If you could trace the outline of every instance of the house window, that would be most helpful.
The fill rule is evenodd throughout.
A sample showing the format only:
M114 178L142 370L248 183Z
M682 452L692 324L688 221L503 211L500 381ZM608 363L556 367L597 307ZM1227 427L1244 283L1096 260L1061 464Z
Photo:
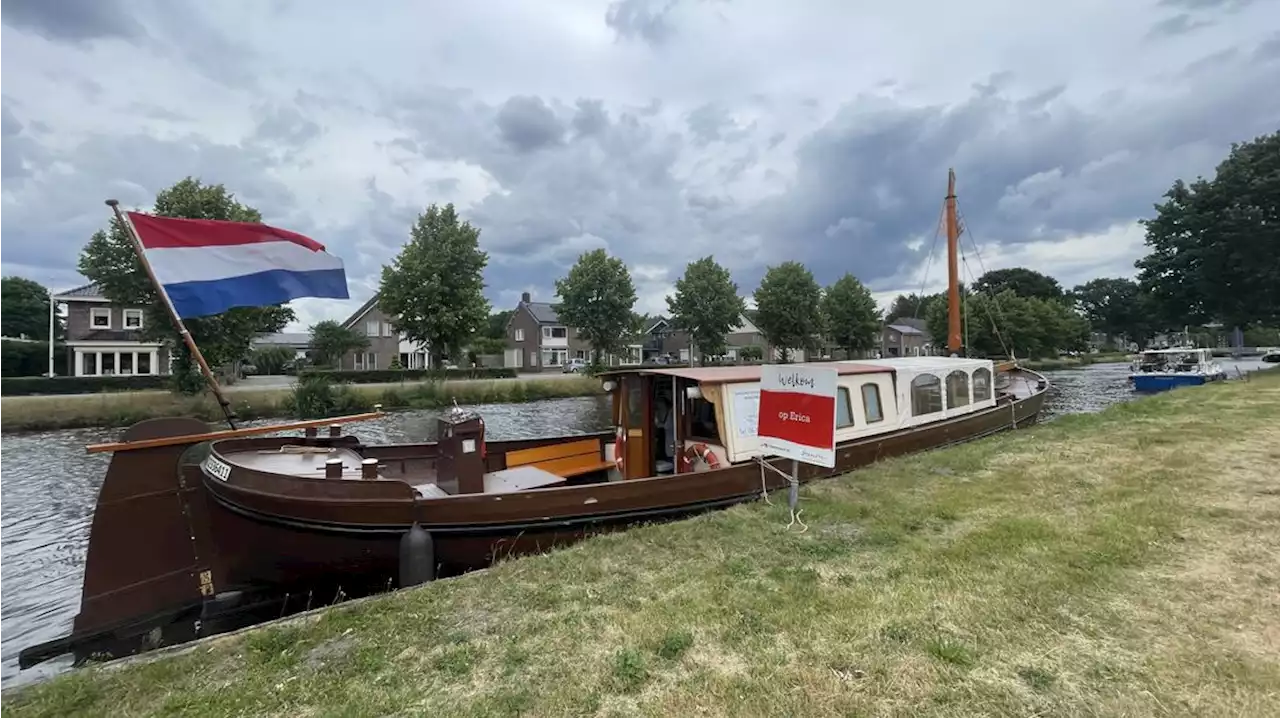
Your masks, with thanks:
M97 329L111 329L111 312L110 308L91 308L91 327Z
M864 410L864 415L867 423L875 423L884 420L880 394L880 387L874 383L864 383L861 388L861 392Z
M956 370L949 373L947 377L947 407L950 408L965 406L970 403L969 396L969 378L967 373L961 370Z
M525 337L524 336L524 331L521 327L514 330L514 341L519 342L523 342Z
M543 366L555 367L556 366L563 366L568 360L568 349L543 349Z
M366 321L366 336L371 337L379 337L379 328L380 322L376 320Z
M844 387L839 387L836 405L836 428L846 428L854 426L854 421L851 404L851 398L848 389Z
M549 339L567 339L568 335L568 330L564 327L543 327L542 330L543 337Z
M137 357L137 374L148 375L152 374L151 359L151 355L148 353L139 353Z
M143 326L143 311L139 309L125 309L123 312L123 320L124 328L129 329L141 329Z
M974 371L972 379L973 395L973 400L976 402L986 401L991 399L991 372L985 368L981 368Z
M382 322L382 337L392 337L392 326L390 322Z
M372 352L356 352L354 362L355 370L360 371L371 371L377 369L377 355Z
M587 352L584 350L575 350L575 358L585 360Z
M912 412L914 416L919 416L943 411L942 381L936 376L928 373L916 376L911 382Z

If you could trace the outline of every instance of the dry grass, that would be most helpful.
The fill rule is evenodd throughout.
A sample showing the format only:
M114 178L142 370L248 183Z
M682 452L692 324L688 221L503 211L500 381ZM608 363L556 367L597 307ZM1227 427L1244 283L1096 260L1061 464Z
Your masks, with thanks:
M3 397L0 401L0 431L48 430L94 426L127 426L143 419L159 416L191 416L217 422L223 416L216 402L208 395L186 397L162 391L139 391L68 395ZM446 405L456 398L461 404L501 403L593 395L601 393L600 382L584 375L567 378L435 381L431 382L409 382L395 386L350 384L345 387L359 399L357 409L366 410L381 402L386 409L426 409ZM282 388L227 392L227 397L241 419L285 417L294 414L289 401L293 390Z
M493 570L330 610L317 619L250 632L180 656L79 672L4 697L12 715L89 715L806 716L849 715L1260 716L1275 713L1280 694L1280 382L1277 376L1179 391L966 446L892 461L802 491L806 533L786 532L785 500L749 505L697 519L592 539L571 549L500 565Z

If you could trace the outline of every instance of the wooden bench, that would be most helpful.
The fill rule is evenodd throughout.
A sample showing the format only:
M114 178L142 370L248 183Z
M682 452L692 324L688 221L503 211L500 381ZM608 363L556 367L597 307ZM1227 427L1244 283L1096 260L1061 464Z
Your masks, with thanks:
M508 452L506 456L506 464L508 468L531 465L551 473L567 478L614 467L613 461L601 460L601 445L598 439L586 439L576 441Z

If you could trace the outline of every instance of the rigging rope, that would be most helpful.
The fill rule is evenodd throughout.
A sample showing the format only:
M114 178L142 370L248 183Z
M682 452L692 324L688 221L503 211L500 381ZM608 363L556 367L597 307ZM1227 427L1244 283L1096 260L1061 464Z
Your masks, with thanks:
M976 241L973 237L957 200L956 205L957 220L964 228L966 233L970 235L970 242L973 248L981 270L984 275L987 273ZM993 329L1002 348L1010 357L1015 359L1009 344L1006 343L999 329L995 318L992 314L990 308L986 308L986 312L991 321ZM989 294L991 302L996 308L996 313L1000 315L1000 319L1004 321L1004 315L998 300L994 295ZM963 262L966 273L973 277L972 272L968 265L967 260L962 253ZM977 280L975 277L972 281L976 284Z
M919 311L923 304L925 287L928 277L928 273L938 242L945 216L945 204L940 212L938 221L935 225L935 233L927 259L922 278L920 291L917 296L917 302L913 311L912 318L918 318Z

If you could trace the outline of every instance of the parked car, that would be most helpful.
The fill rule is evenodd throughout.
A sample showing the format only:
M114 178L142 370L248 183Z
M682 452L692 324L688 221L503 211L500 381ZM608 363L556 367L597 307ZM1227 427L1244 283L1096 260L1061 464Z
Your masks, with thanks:
M582 358L574 358L567 361L563 366L562 373L578 373L586 370L587 364L586 360Z

